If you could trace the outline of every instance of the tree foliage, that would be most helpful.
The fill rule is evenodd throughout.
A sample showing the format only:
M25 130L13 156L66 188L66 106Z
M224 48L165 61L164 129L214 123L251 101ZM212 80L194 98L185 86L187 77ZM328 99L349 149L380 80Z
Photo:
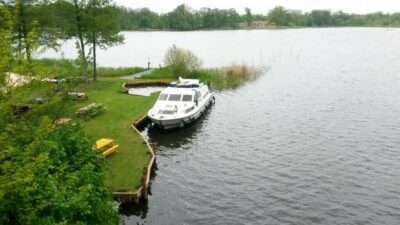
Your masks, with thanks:
M254 21L270 21L272 25L288 27L293 26L300 26L304 27L309 26L400 26L399 13L387 14L379 12L362 15L356 14L351 14L340 11L335 12L328 10L314 10L310 12L303 12L299 10L293 10L278 6L272 9L264 15L260 14L252 14L251 8L245 8L245 12L241 15L234 9L217 9L203 8L199 10L194 10L186 5L180 5L172 11L161 15L146 8L138 9L118 8L121 12L121 19L120 21L122 30L145 30L149 29L170 30L188 30L211 29L234 29L239 28L240 23L244 23L248 27L252 27Z
M246 7L245 10L244 20L245 20L248 26L251 26L253 21L253 16L250 8Z
M125 8L120 8L121 14L121 30L155 29L178 30L185 30L208 29L217 29L238 28L241 21L241 18L235 9L219 9L203 8L197 11L183 4L177 7L171 12L164 14L159 14L151 11L147 8L137 9L134 10Z
M12 20L11 29L12 38L10 40L14 49L13 53L18 64L19 69L24 71L28 75L30 75L26 72L32 70L32 54L39 46L50 47L54 46L56 38L56 31L47 28L51 27L53 17L48 2L43 0L9 0L0 2L0 7L3 15L0 21L0 26L7 26L10 24L6 21ZM5 14L11 15L9 17Z
M14 14L16 9L15 5L7 6L1 5L0 10L0 75L2 79L0 85L0 224L8 225L21 224L31 225L64 224L118 224L118 214L113 204L112 196L109 189L104 185L104 178L107 168L100 154L92 149L93 141L87 137L79 125L55 125L54 121L66 115L70 115L71 106L66 98L69 88L55 94L50 83L43 82L39 79L28 79L28 83L15 87L8 86L4 78L6 73L11 70L10 64L18 59L23 64L30 60L26 53L28 43L32 54L40 43L40 38L43 32L36 20L32 20L32 25L23 36L23 58L19 54L19 47L14 40L19 33L15 29L16 25L26 18ZM35 64L31 64L25 72L36 78Z
M102 49L123 43L123 37L120 33L120 10L115 6L111 0L57 0L54 5L54 10L57 15L57 26L63 33L63 38L66 39L76 38L77 42L76 46L80 57L82 74L88 82L89 78L88 73L88 66L91 59L93 60L93 80L96 80L97 76L97 66L96 62L97 58L96 51L98 47Z
M165 57L164 62L166 66L171 68L175 75L180 76L187 76L189 75L200 68L202 64L201 60L191 52L187 50L179 48L174 45L172 47L167 50Z
M267 15L269 20L279 26L287 26L289 23L289 14L285 8L281 6L278 6L271 10Z
M53 224L116 224L118 220L117 212L113 208L111 196L109 190L104 187L104 163L92 148L92 141L86 137L79 126L64 125L53 128L51 120L47 117L41 117L40 119L15 121L11 124L8 124L0 130L0 143L1 147L0 156L0 224L36 224L40 225Z
M12 21L11 14L6 8L2 7L0 7L0 13L1 17L0 24L0 87L5 87L6 77L6 72L8 72L10 68L10 65L12 61L12 30L13 26ZM2 94L1 91L0 89L0 94Z
M93 53L93 80L97 80L97 57L96 53L97 48L104 49L123 43L124 38L122 34L120 34L120 24L119 22L120 12L115 5L112 4L112 1L108 0L90 0L88 4L89 24L88 31L85 36L85 39L91 43L91 49Z

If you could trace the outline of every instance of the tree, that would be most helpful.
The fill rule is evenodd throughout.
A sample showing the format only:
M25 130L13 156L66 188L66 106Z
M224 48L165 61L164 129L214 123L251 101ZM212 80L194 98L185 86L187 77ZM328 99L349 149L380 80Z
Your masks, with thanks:
M32 50L29 41L26 41L28 36L28 32L33 28L31 26L33 25L34 21L30 19L26 12L28 7L29 7L32 2L30 1L16 0L13 5L14 9L15 21L15 28L17 35L18 45L18 53L17 51L19 61L20 63L23 56L25 53L26 57L26 58L29 64L31 61L31 54Z
M245 17L245 21L246 21L248 26L250 27L251 26L253 21L253 17L251 11L251 9L247 7L245 9L245 14L246 12Z
M171 68L174 73L179 76L182 76L189 75L200 68L202 64L201 60L191 52L190 51L179 48L174 45L172 47L167 50L164 61L165 65Z
M6 85L6 74L10 69L10 65L12 61L12 34L13 26L11 17L11 13L4 7L0 7L0 14L1 18L0 23L0 75L0 100Z
M288 26L307 26L308 19L306 14L302 13L302 11L298 10L287 10L288 16Z
M28 120L13 121L13 123L0 130L0 143L2 147L0 154L0 224L48 225L53 224L102 224L106 225L118 223L118 213L113 207L110 191L104 185L104 162L99 154L92 150L92 141L86 137L79 125L63 125L54 127L48 117L40 117L36 114Z
M88 27L88 31L84 39L89 40L92 45L93 59L93 81L97 80L97 61L96 48L105 49L108 47L114 46L122 43L124 39L123 35L119 34L120 30L119 24L120 16L120 12L116 6L114 6L110 0L90 0L88 8L90 12L89 13L91 26Z
M196 28L195 23L196 25L195 16L192 9L188 6L184 4L177 6L172 12L171 12L166 15L168 29L169 28L176 30L191 30Z
M324 26L331 25L331 11L329 10L312 10L310 14L311 24L314 26Z
M78 51L81 73L84 78L86 82L89 82L88 73L88 64L89 56L87 46L90 43L85 39L89 34L89 28L91 24L90 21L88 11L88 0L57 0L54 5L55 11L56 16L57 14L57 26L62 32L62 39L68 40L69 39L76 38L77 40L76 46Z
M67 100L62 97L64 92L55 95L49 85L37 79L32 79L30 83L18 87L14 87L15 91L9 91L6 82L0 82L0 224L24 224L28 225L73 224L118 224L118 214L113 203L111 193L104 183L104 178L106 171L106 161L101 158L101 153L92 150L93 141L87 137L79 125L55 125L54 121L63 116L72 108ZM13 47L13 37L14 25L18 18L13 17L14 8L0 7L0 77L4 79L4 74L10 70L9 64L16 58L18 49ZM30 103L34 93L44 97L48 100L40 104L29 104L28 111L24 112L19 111L18 106ZM32 47L38 45L39 40L28 36L24 42L29 41ZM29 60L23 56L22 61ZM35 75L34 71L27 71Z
M196 13L199 17L200 23L200 27L208 29L217 28L237 28L240 21L240 16L236 11L235 9L221 10L217 9L203 8L197 13Z
M54 44L53 31L52 29L45 29L44 27L49 25L52 18L51 12L45 17L43 17L43 11L47 8L48 4L47 1L41 0L10 0L8 1L1 1L0 6L3 10L7 10L12 16L12 38L13 48L16 48L15 54L19 69L27 75L32 75L27 73L27 71L32 71L32 52L36 50L39 46L51 46Z
M287 26L289 23L289 15L285 8L281 6L277 6L269 12L267 16L270 21L274 23L278 26Z
M88 15L84 13L87 6L87 5L86 1L82 0L78 1L79 0L73 0L73 9L75 21L74 20L76 28L75 29L74 36L78 38L78 50L82 65L82 71L86 82L90 81L89 80L88 77L87 68L88 62L87 64L86 48L86 44L87 44L84 39L85 32L88 27L87 28L88 23L85 20Z
M55 5L56 14L58 15L58 26L64 33L63 38L66 39L77 38L77 47L81 64L82 73L86 81L89 82L88 67L90 56L93 52L93 80L97 80L97 48L104 49L119 44L123 42L123 36L119 34L120 30L120 10L115 6L111 0L71 0L67 1L63 0L58 0Z

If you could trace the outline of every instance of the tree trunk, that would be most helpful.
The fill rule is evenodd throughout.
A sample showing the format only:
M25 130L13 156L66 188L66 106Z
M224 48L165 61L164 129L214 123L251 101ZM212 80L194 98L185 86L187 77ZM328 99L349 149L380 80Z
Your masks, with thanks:
M23 18L24 14L22 8L22 2L18 0L17 4L18 20L17 18L18 35L17 56L18 60L18 64L20 65L22 64L23 52L22 53L23 47L23 33L24 33L22 24L23 22Z
M19 15L20 29L19 38L20 38L19 42L23 41L26 56L28 73L31 73L32 71L32 65L31 48L30 41L32 40L29 40L28 33L27 22L25 17L24 4L22 0L20 0L19 3ZM19 56L22 56L22 43L19 43L19 50L21 55Z
M78 37L80 45L81 51L82 69L83 75L86 83L90 82L89 81L87 71L87 63L85 50L85 46L83 38L83 34L82 32L80 12L77 0L74 0L75 12L76 16L76 20L78 33Z
M97 44L96 35L94 31L93 34L93 38L92 42L93 46L93 81L96 81L97 79L97 71L96 54L96 42Z
M21 65L22 63L21 58L22 60L22 29L19 25L18 28L18 40L17 51L17 55L18 65Z
M93 81L96 81L97 79L97 60L96 51L97 41L96 30L92 31L92 38L93 56ZM93 24L93 28L96 29L96 20L97 2L96 0L92 0L92 13L93 21L92 19Z

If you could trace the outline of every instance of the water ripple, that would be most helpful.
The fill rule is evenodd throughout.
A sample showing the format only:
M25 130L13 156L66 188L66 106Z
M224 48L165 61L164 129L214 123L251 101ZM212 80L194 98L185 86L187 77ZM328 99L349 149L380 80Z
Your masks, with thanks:
M143 131L152 141L158 143L157 172L152 185L152 194L141 216L123 216L124 224L146 223L151 224L365 224L381 224L396 225L400 223L400 105L399 96L400 78L398 60L387 47L400 52L400 42L388 36L382 37L380 29L334 29L316 30L281 31L298 37L297 42L279 46L280 57L274 57L274 49L267 40L276 43L287 39L276 39L282 33L269 31L264 42L257 47L271 50L271 70L258 80L235 90L216 93L217 102L205 116L193 126L175 132ZM284 53L285 46L296 46L302 50L302 57L294 59ZM320 32L329 34L320 39ZM375 54L367 53L372 49Z

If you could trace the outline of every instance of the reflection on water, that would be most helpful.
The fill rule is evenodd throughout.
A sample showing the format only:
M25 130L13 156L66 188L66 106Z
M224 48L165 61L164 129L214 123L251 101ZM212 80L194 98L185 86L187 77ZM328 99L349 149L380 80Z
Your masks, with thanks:
M181 129L163 130L156 126L152 127L150 124L144 125L141 131L144 136L148 139L150 143L155 144L157 151L157 157L172 157L176 153L169 151L164 151L165 147L175 149L187 144L193 139L196 134L202 126L202 121L207 119L214 105L211 105L203 114L199 119L192 123ZM119 211L122 216L126 219L133 216L145 220L147 216L148 210L148 200L141 200L139 204L133 203L125 203L120 205ZM156 179L158 169L156 160L153 169L151 176L151 183ZM150 185L149 193L150 197L152 194L152 189Z
M148 209L148 202L143 200L138 203L140 204L132 203L124 203L120 205L119 211L123 216L128 217L134 216L139 218L143 220L147 217Z
M190 141L194 139L199 130L201 130L203 123L203 121L208 119L211 110L212 112L213 105L211 105L198 120L188 125L181 129L163 130L156 126L152 127L148 124L142 131L142 133L149 141L157 146L157 155L165 156L166 157L175 155L173 151L164 151L165 148L177 149L185 145L190 144Z

